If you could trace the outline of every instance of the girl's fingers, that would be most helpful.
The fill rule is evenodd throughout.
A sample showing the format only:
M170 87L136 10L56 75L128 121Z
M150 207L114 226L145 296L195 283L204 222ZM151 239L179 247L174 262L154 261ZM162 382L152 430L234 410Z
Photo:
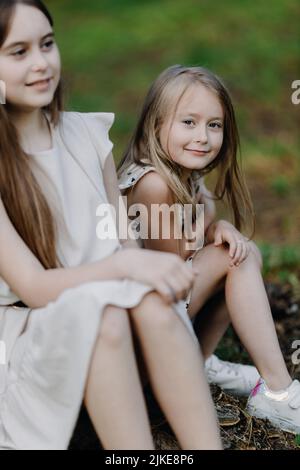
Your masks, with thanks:
M240 260L242 256L243 252L244 243L240 240L237 240L237 248L236 250L234 264L240 263Z
M241 243L241 248L242 246L240 257L238 261L238 265L239 265L246 259L247 255L247 247L245 242Z
M176 282L177 280L178 291L180 294L180 299L184 299L193 286L195 279L195 275L193 271L189 266L185 266L186 269L181 272L179 271L177 275L175 277Z
M172 277L168 276L168 277L163 279L161 283L163 287L165 295L167 296L170 302L171 303L175 303L182 299L184 295L184 287L181 280L174 276L174 273Z
M243 260L241 261L246 261L244 260L248 257L249 253L249 244L246 242L245 241L244 247Z
M175 275L175 276L178 281L179 285L181 286L183 290L188 291L193 286L195 279L196 275L193 269L185 263L182 268L175 273L174 272L169 275L173 276Z
M182 274L187 281L187 282L192 283L194 282L196 273L195 274L194 269L186 265L185 264L183 271L182 269Z
M181 300L186 298L187 294L191 288L192 287L192 283L186 281L186 279L182 278L177 278L176 280L177 282L176 287L174 290L176 289L176 296L177 300Z
M188 278L183 274L179 272L175 274L173 274L173 278L174 284L172 284L172 287L175 288L174 285L176 282L176 289L178 292L182 292L187 290L188 289L192 286L192 283L190 279Z
M229 245L229 255L233 261L235 257L237 248L238 247L236 239L232 237L231 237L227 239L227 241Z
M178 280L182 289L183 295L182 299L183 298L185 298L187 294L190 290L192 287L194 283L194 277L192 280L189 278L184 277L186 276L181 276L177 278L179 279Z
M186 266L188 272L186 277L191 285L193 285L195 281L196 277L199 273L199 271L194 268L192 268L188 266Z
M154 287L161 295L168 304L175 303L184 298L185 298L192 286L195 278L195 274L191 268L183 263L181 264L174 270L173 268L171 272L168 270L161 274L159 280L157 278L155 283L153 283Z
M231 259L230 261L230 265L233 266L236 257L236 253L238 248L238 245L235 239L231 239L233 240L228 241L229 245L229 255Z
M175 292L171 290L169 286L166 283L160 282L154 286L156 291L159 293L167 304L171 304L175 302L176 302L176 296Z
M238 241L239 248L237 251L235 259L236 258L237 258L235 262L236 265L240 265L247 257L249 253L249 246L246 240L241 240L240 243Z
M243 242L240 240L236 240L236 249L234 257L232 261L232 264L234 265L238 264L241 257L243 249Z
M243 241L243 243L241 243L241 251L240 256L237 262L237 265L239 265L245 260L246 256L246 252L247 248L246 249L246 245Z

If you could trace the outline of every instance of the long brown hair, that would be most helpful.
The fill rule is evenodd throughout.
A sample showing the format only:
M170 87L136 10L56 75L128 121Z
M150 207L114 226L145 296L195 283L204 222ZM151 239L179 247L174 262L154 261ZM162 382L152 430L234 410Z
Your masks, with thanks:
M159 136L160 130L164 121L171 113L175 116L178 105L185 92L191 85L199 83L205 86L216 94L224 110L224 135L222 147L217 157L205 168L198 172L198 176L204 175L218 167L219 172L214 192L214 196L216 200L226 199L233 215L235 225L239 230L243 224L247 226L250 220L252 238L254 232L255 222L252 201L242 172L239 166L237 155L240 148L239 135L232 103L229 93L221 79L208 70L202 67L185 67L181 65L174 65L162 72L152 85L147 94L137 126L126 151L118 167L119 177L131 163L143 165L148 161L166 181L172 191L175 201L181 204L195 204L195 198L191 195L190 190L182 181L181 175L182 170L163 149L160 143Z
M33 159L22 150L17 131L9 112L9 102L7 106L0 104L0 194L7 213L13 225L26 244L46 269L54 268L60 265L56 252L56 228L51 211L39 184L32 171ZM21 4L38 8L47 18L52 28L53 24L53 19L45 6L40 0L0 0L0 48L8 36L10 27L16 7ZM62 108L62 86L59 82L52 102L42 110L48 114L52 123L57 126L59 119L59 113Z

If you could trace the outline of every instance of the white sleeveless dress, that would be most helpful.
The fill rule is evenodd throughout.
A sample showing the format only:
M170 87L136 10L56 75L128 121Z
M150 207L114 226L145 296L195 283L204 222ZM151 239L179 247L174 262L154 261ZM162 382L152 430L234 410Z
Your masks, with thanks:
M151 291L151 287L130 280L89 282L63 292L57 300L40 309L19 308L8 306L19 299L0 277L0 449L67 449L81 407L88 370L94 345L99 333L102 313L108 304L129 308L138 305L144 296ZM55 217L58 233L57 250L59 258L66 268L104 259L122 247L117 239L99 240L96 235L97 218L96 213L97 206L108 203L103 181L102 170L106 159L113 147L107 136L115 115L106 113L72 113L61 113L60 125L52 129L53 146L51 150L36 153L32 155L44 172L34 170ZM189 320L185 317L184 322L193 334Z

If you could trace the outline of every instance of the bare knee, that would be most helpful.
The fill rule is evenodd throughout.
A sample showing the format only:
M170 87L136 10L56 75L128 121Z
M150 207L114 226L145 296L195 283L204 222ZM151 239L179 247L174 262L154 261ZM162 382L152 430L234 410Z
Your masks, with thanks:
M127 311L123 309L111 306L108 306L104 311L99 334L99 339L104 342L107 346L115 348L121 346L125 340L128 340L128 338L131 334L129 320Z
M196 269L201 270L204 266L208 264L214 266L218 266L218 269L225 273L229 267L229 247L224 244L216 246L212 243L207 245L201 250L199 250L193 260L193 265Z
M231 273L232 269L236 270L238 267L231 268L230 263L229 248L230 247L224 244L219 246L215 246L212 243L203 249L209 251L209 263L217 269L219 274L219 282L217 286L216 286L218 290L222 289L222 286L228 274ZM250 249L247 258L241 263L240 267L248 263L254 263L260 271L262 269L263 263L262 257L259 249L253 241L248 241ZM204 258L200 254L199 259L200 260L194 259L199 262L199 267Z
M160 295L155 293L149 293L138 306L130 310L131 316L135 325L146 328L157 329L161 331L169 331L176 321L175 317L176 313L175 312L170 305L167 305Z

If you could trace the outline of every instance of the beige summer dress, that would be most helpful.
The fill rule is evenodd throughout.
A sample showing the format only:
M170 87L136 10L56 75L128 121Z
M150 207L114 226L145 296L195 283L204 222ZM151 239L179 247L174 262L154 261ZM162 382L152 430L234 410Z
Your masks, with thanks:
M56 301L38 309L20 308L8 306L20 300L0 277L0 343L5 346L5 360L0 365L0 449L67 449L81 407L88 370L94 345L99 333L102 312L108 304L128 308L138 305L145 294L151 291L151 287L130 280L89 282L63 292ZM112 148L108 135L115 115L107 113L67 113L62 113L59 125L52 129L53 146L50 150L36 153L31 156L40 166L34 170L55 216L57 227L57 252L60 260L66 268L102 260L121 248L118 239L99 240L96 235L97 216L96 212L98 205L108 203L102 173L103 165ZM192 329L188 319L183 319L192 334Z

